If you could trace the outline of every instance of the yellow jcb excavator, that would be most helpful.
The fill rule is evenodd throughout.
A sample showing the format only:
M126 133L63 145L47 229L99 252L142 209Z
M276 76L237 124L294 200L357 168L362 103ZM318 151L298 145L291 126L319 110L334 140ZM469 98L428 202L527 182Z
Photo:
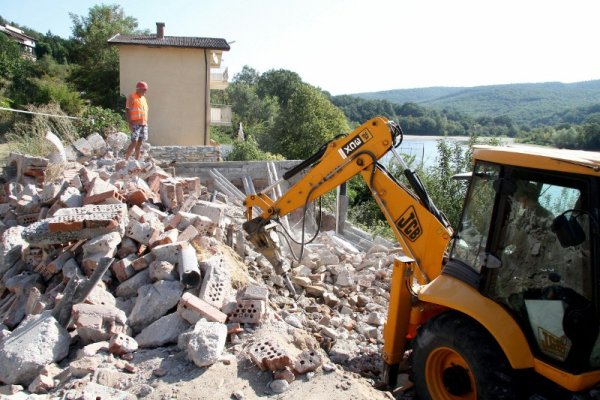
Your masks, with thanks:
M266 194L273 186L246 198L247 221L244 226L254 244L268 257L278 274L287 275L272 229L280 218L309 203L358 174L363 177L406 255L396 259L393 267L389 309L384 331L384 379L391 389L395 386L399 367L405 354L409 354L410 374L419 399L445 400L466 399L600 399L599 275L600 267L600 153L529 147L505 147L475 146L473 153L473 166L460 223L454 230L441 212L434 205L421 182L395 150L403 136L399 125L380 116L368 121L349 134L334 138L315 154L282 176L287 182L301 171L305 174L276 200ZM410 189L395 178L377 161L391 151L402 167Z

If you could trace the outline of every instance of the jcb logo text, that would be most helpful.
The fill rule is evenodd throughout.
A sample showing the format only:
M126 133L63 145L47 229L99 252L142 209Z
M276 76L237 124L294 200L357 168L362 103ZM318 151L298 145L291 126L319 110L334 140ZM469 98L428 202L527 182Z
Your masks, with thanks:
M411 241L413 242L418 239L421 235L423 231L415 210L413 206L410 206L400 217L396 222L397 227L402 234Z

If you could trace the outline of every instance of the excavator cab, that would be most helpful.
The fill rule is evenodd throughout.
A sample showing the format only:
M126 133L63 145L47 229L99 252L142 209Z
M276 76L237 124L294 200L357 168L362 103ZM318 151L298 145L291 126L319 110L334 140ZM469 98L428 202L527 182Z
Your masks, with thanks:
M449 282L472 300L471 304L452 300L450 294L434 283L423 289L419 297L429 308L434 304L439 314L422 323L413 341L412 374L421 399L527 398L534 394L549 399L573 398L573 393L589 393L600 381L600 347L598 303L599 237L600 183L599 154L563 150L477 146L474 150L474 165L460 223L455 232L450 248L448 260L437 279ZM503 319L502 324L495 324L494 319ZM479 351L469 350L479 346Z

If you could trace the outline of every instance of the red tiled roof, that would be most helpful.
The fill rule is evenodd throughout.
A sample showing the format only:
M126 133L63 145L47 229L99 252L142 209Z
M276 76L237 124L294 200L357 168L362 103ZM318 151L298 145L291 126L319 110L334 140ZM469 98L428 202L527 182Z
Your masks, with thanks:
M118 34L108 40L109 44L136 45L166 47L198 48L224 50L226 51L230 50L230 46L225 39L219 38L189 37L165 36L162 38L158 38L153 35L126 35Z

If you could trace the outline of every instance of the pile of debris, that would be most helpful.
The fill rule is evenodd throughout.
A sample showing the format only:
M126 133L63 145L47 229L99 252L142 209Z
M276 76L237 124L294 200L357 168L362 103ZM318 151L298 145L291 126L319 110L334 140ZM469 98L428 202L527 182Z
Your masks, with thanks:
M115 157L127 143L122 134L104 139L96 134L70 145L65 152L73 162L56 161L12 153L6 165L13 171L0 192L0 379L0 394L13 394L25 390L36 394L50 393L77 399L85 392L108 398L128 398L122 383L112 385L102 375L107 369L136 373L132 362L138 349L177 345L197 367L206 367L231 355L250 358L261 370L273 371L272 392L283 392L295 377L320 369L328 372L336 368L327 359L374 379L379 375L383 327L389 298L390 266L397 251L376 244L366 255L329 231L314 244L307 245L301 262L292 261L291 276L300 296L291 298L282 277L273 273L273 267L245 241L241 228L243 210L223 196L209 194L198 178L173 177L150 159L146 162L128 161ZM264 326L277 326L305 336L298 340L282 335L259 334Z

